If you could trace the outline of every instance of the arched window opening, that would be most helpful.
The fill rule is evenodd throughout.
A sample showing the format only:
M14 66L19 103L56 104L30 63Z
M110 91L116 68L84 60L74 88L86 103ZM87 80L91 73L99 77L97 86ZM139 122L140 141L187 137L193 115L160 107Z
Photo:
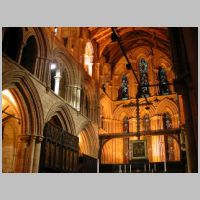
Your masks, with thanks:
M139 63L140 79L141 88L140 89L140 95L138 96L143 97L149 97L149 90L148 75L148 65L144 58L142 58Z
M16 61L17 62L23 38L23 33L21 28L11 27L12 28L8 28L5 32L2 44L2 51L8 56L12 59Z
M150 118L148 114L145 114L143 118L143 129L146 131L150 130Z
M128 117L125 117L123 121L123 132L125 133L129 133L129 122Z
M33 74L34 74L34 70L37 56L38 51L37 48L37 44L34 36L30 36L27 41L25 46L24 46L20 64L24 67L30 72Z
M93 59L93 55L94 53L93 48L91 42L87 42L85 49L84 62L84 68L87 73L91 76L92 76Z
M171 117L168 113L164 113L163 116L163 128L166 129L171 129L172 127L172 122Z
M123 75L122 77L122 81L120 89L118 91L118 99L127 100L128 98L128 81L126 75Z
M159 94L161 95L165 95L169 94L169 87L166 74L165 70L161 67L159 67L158 75L159 87Z

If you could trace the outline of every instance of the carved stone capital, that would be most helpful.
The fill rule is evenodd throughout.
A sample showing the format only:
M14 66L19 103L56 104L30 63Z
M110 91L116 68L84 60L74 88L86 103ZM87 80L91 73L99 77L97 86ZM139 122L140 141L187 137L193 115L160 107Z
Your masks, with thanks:
M41 143L43 141L44 137L45 136L37 136L37 141L36 139L37 143Z
M29 142L30 138L30 135L24 134L23 135L19 135L18 138L20 142Z

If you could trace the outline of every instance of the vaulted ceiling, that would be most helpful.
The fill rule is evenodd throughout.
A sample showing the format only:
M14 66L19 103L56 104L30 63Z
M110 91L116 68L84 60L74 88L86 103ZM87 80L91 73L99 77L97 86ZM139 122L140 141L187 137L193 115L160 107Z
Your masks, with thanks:
M142 46L148 46L148 47L153 49L154 48L160 50L168 56L170 56L170 44L169 39L168 28L160 27L162 28L156 27L146 27L148 28L142 27L115 27L115 29L124 48L126 52L127 52L135 48ZM118 42L112 42L111 37L112 31L111 27L88 27L88 28L90 35L91 40L95 40L96 41L98 45L98 49L99 57L104 56L105 56L108 63L115 64L123 56L122 52L119 46Z

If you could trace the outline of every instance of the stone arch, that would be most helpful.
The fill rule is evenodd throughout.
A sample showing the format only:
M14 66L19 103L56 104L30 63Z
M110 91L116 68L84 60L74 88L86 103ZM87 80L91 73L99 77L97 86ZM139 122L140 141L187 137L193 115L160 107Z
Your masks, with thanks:
M111 139L105 142L104 146L103 146L101 154L101 163L106 164L116 164L123 163L123 139L121 138L117 138L115 139Z
M48 39L46 29L42 28L33 28L34 32L35 32L36 38L38 42L39 45L38 46L41 58L42 57L47 57L47 58L49 57L51 52L50 51L50 43Z
M44 28L40 28L34 27L36 28L29 28L26 30L24 30L24 35L23 42L26 46L26 44L28 40L31 36L34 36L37 44L38 50L38 56L42 58L48 58L50 55L50 42L49 42L46 30Z
M87 76L82 84L81 102L82 112L87 115L90 119L96 119L95 112L95 105L97 101L96 97L94 96L95 92L95 88L93 80L92 80ZM87 109L84 109L85 108ZM88 109L90 110L87 110Z
M53 57L56 61L57 58L63 61L64 66L67 72L69 79L69 81L70 85L74 85L80 83L81 77L80 68L78 64L79 63L76 63L73 57L64 49L56 47L56 48L53 49Z
M23 40L22 49L20 49L21 53L19 60L19 63L23 62L22 61L23 51L25 47L26 50L26 46L27 42L29 39L34 37L37 48L37 53L34 67L32 68L35 68L31 70L31 74L32 73L43 82L47 82L48 80L48 76L45 75L49 73L49 66L50 48L50 43L45 29L43 28L36 28L26 27L24 28L23 29Z
M135 53L135 57L137 61L137 67L139 63L142 58L144 58L147 63L148 63L150 54L150 50L149 47L145 46L143 47L137 48L135 51L134 49Z
M174 101L169 99L170 98L166 98L162 100L158 105L157 109L157 113L158 115L162 115L167 112L169 113L172 119L172 127L174 128L179 126L179 114L178 107Z
M170 60L166 57L160 57L157 62L157 65L159 65L155 67L157 67L161 66L163 68L167 71L171 71L172 67L172 63L171 60Z
M148 105L149 109L147 111L146 106L144 106L140 107L140 117L142 117L146 114L149 114L150 117L154 117L156 113L156 109L154 105ZM141 103L146 103L146 101L142 101Z
M31 79L27 76L27 72L17 70L8 71L3 74L3 79L2 86L3 90L7 89L11 92L16 101L20 111L20 122L21 130L17 133L17 137L15 142L17 146L15 146L15 166L14 172L32 172L33 166L37 161L33 159L35 145L35 140L37 140L43 136L44 117L43 110L40 98L38 92L35 87ZM5 156L5 151L4 154Z
M55 48L53 52L54 61L55 60L59 62L60 64L59 68L63 71L65 72L65 76L67 77L67 83L65 93L65 100L74 108L78 110L80 109L80 98L81 80L81 70L79 65L75 61L72 56L67 53L66 50L59 48Z
M25 134L25 124L26 126L25 119L25 114L22 105L21 100L17 94L17 93L16 89L7 89L2 91L2 171L3 173L8 172L14 172L16 167L16 165L18 158L17 153L19 144L18 143L18 139L21 135Z
M136 125L136 117L135 119L136 108L134 107L128 107L124 108L122 104L118 106L113 112L113 120L115 120L117 124L117 126L116 131L119 132L123 132L123 123L124 117L128 117L129 125L129 131L131 132L135 131Z
M131 60L140 60L143 56L147 61L148 59L151 54L151 48L150 50L149 46L140 46L142 47L138 47L133 49L128 52L128 55Z
M45 123L49 121L50 121L53 116L57 116L57 117L60 121L62 125L63 130L64 130L74 135L76 135L75 122L74 124L73 116L72 118L69 108L65 105L67 104L61 103L57 103L53 105L47 114L45 119Z
M23 33L22 28L16 27L11 27L9 28L4 28L2 46L2 52L3 52L9 57L17 62L19 57L21 45L23 40Z
M113 119L119 120L123 120L123 118L125 115L129 118L132 118L134 113L136 112L136 108L134 107L129 107L125 108L124 109L123 104L122 104L117 107L116 108L113 112Z
M99 142L98 138L97 133L96 133L94 128L90 122L85 122L80 128L78 132L79 132L79 143L81 151L85 154L93 157L97 157L98 155Z
M158 103L157 110L157 114L161 114L167 111L173 116L174 115L178 114L179 110L178 112L178 107L174 101L168 98L164 98L163 100Z
M33 74L34 74L36 62L36 58L38 57L38 46L36 41L35 36L31 35L33 36L31 36L27 39L26 44L23 49L20 64L30 72Z
M43 133L44 117L43 110L40 98L38 93L31 79L27 76L26 72L22 71L14 70L12 71L8 71L4 73L3 74L2 89L12 89L17 92L16 93L16 94L19 98L24 108L25 117L26 125L24 129L24 133L32 135L42 135Z
M66 83L67 83L65 91L65 100L74 108L78 110L80 109L80 104L81 78L81 71L80 66L76 62L72 56L64 49L56 47L53 51L53 57L55 62L59 63L58 69L62 71L60 72L65 72L65 77L67 77L67 79ZM50 73L50 69L49 72L47 73Z

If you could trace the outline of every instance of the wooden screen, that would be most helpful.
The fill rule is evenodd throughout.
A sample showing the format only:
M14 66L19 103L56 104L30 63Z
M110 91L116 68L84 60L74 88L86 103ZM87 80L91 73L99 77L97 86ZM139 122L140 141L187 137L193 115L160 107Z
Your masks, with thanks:
M79 152L78 141L79 143L78 137L75 136L65 131L64 131L59 127L55 125L50 122L49 122L45 125L44 132L44 139L42 143L41 151L40 164L40 172L48 172L46 173L53 172L57 173L60 172L78 172L78 156Z

